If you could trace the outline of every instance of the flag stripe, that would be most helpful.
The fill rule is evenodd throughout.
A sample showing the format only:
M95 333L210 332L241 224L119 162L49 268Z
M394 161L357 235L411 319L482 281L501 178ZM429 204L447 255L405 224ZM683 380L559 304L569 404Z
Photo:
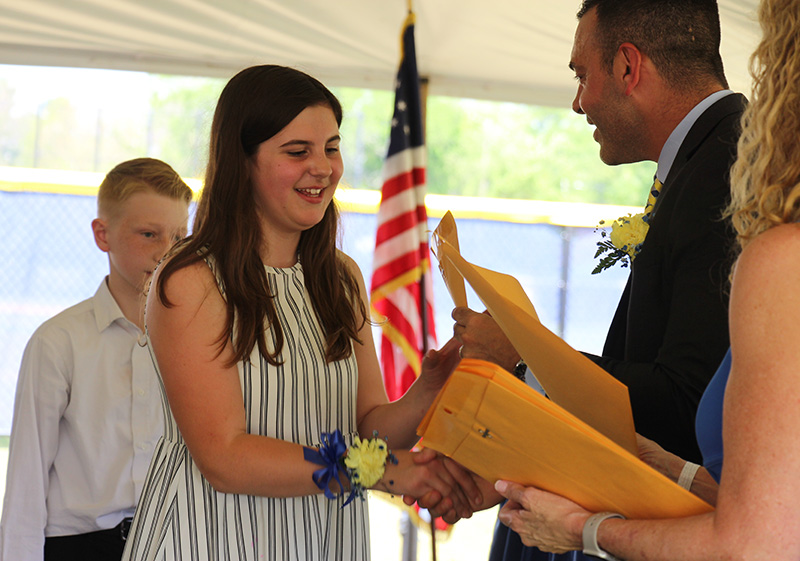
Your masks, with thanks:
M395 332L396 337L392 337L394 343L400 345L407 345L411 346L412 356L417 356L417 361L419 357L416 352L418 344L417 340L420 324L419 318L410 317L406 314L409 307L417 308L417 300L414 294L407 293L402 295L403 289L394 293L395 299L383 299L375 305L376 309L386 317L392 317L396 319L388 324L387 328ZM416 371L415 365L411 364L412 368Z
M392 357L392 360L387 360L385 366L386 370L390 375L387 379L386 383L387 395L391 396L396 395L403 395L404 389L412 384L416 377L410 366L406 362L399 353L396 360L393 351L392 341L387 337L382 338L382 356Z
M391 220L400 215L420 207L425 209L425 197L419 195L425 191L425 185L418 185L412 189L408 189L397 194L392 197L381 195L381 204L378 210L378 225L387 220Z
M393 277L409 275L416 275L408 278L408 282L414 282L418 281L420 277L428 271L429 266L428 262L420 263L419 257L421 253L429 251L426 247L421 246L417 252L409 252L391 261L373 272L373 276L376 280L376 284L373 288L373 292L386 292L388 285L396 284Z
M385 244L390 245L394 237L410 235L415 237L419 236L419 224L420 217L425 217L425 209L418 208L399 215L392 219L384 222L377 228L376 233L377 244L379 249L383 249L381 246Z
M386 179L382 188L382 195L388 199L408 191L412 196L419 197L419 191L414 188L425 185L425 170L421 168L415 168L401 173L393 177ZM424 200L417 200L417 204L424 204ZM422 192L424 197L424 188Z
M382 172L384 180L390 179L399 174L417 168L425 170L427 158L426 148L423 146L410 146L402 152L392 155L385 160Z
M371 298L375 301L385 298L395 291L412 283L418 283L421 277L429 271L429 265L427 262L417 267L398 274L397 270L403 268L399 266L395 269L388 267L375 271L372 276L378 276L379 280L383 280L380 286L373 290ZM397 260L405 262L402 264L406 266L408 261L417 261L416 256L409 254L404 259ZM419 309L417 313L419 316Z
M427 227L426 223L421 222L403 230L397 230L394 236L387 238L383 238L384 241L377 247L374 256L373 267L376 269L380 268L400 257L409 253L418 254L420 260L426 260L428 251L425 239L427 232ZM418 253L417 248L424 246L424 253Z

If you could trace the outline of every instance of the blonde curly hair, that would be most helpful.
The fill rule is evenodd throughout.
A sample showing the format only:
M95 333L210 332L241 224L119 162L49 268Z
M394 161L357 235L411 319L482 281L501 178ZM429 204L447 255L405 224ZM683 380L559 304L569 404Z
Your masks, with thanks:
M761 0L759 15L763 38L750 59L750 69L753 79L752 100L742 118L743 129L738 144L738 156L731 172L731 202L725 214L732 219L740 251L760 233L778 225L800 221L800 2L796 0Z

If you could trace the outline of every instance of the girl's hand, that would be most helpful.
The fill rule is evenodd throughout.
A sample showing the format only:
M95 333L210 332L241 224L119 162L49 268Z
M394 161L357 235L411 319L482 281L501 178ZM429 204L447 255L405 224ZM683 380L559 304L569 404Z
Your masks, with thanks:
M419 382L424 384L426 389L435 395L444 385L461 360L459 353L460 344L455 338L451 338L447 343L438 350L429 350L424 357L422 362Z
M470 518L474 510L470 503L467 495L459 482L447 468L441 458L428 459L429 452L424 450L420 452L406 451L393 452L398 460L398 464L388 463L383 477L374 488L395 494L413 497L422 497L433 492L438 493L441 497L439 504L438 512L444 512L449 518ZM415 461L415 457L425 454L424 458L419 463ZM470 491L474 495L478 491L474 486Z

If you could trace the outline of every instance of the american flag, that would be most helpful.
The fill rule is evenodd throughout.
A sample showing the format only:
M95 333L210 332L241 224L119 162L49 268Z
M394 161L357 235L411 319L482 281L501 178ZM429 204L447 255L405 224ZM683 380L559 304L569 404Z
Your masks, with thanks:
M427 216L425 204L425 167L426 163L420 94L414 42L414 15L410 12L402 30L402 57L397 75L395 104L391 127L389 150L384 166L382 196L378 214L378 223L371 289L372 316L381 323L381 364L387 393L390 400L395 400L402 396L420 373L422 357L427 349L436 347L432 302L433 298L427 237Z

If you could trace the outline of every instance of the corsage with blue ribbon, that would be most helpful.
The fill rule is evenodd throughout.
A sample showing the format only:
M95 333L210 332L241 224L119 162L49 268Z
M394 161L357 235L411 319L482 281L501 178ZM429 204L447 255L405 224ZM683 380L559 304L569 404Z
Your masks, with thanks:
M343 492L346 488L341 479L342 474L350 483L349 476L342 460L343 456L347 453L347 448L341 431L337 429L332 433L321 433L321 444L319 449L304 447L304 460L324 466L314 472L312 476L313 481L324 493L327 498L334 499L337 495L330 488L331 481L336 481Z
M353 446L347 448L341 430L337 429L330 433L322 433L320 449L304 447L304 460L323 466L312 474L312 479L328 499L335 499L338 495L331 490L330 485L335 480L343 494L346 489L341 477L348 481L350 494L342 506L349 504L355 497L364 498L365 489L372 487L383 477L387 460L397 465L398 460L390 451L385 440L378 438L376 430L372 439L362 439L356 435Z

